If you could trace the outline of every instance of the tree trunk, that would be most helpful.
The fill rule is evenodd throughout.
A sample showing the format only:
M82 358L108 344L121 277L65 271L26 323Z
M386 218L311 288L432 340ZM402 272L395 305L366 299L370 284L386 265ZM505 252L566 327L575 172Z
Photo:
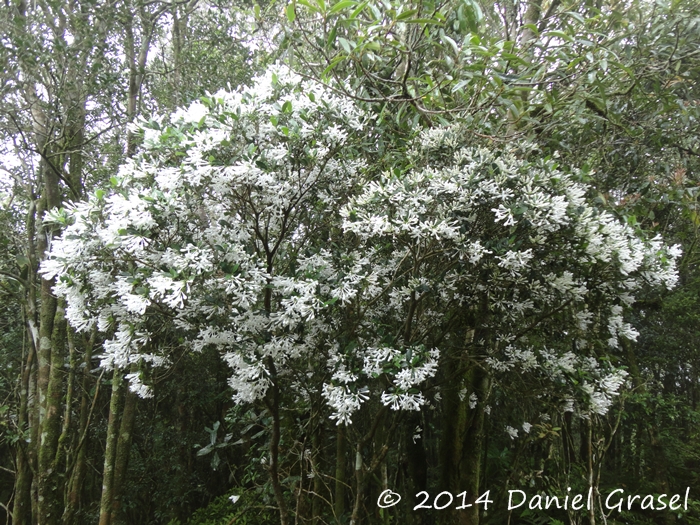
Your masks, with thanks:
M63 474L58 463L60 456L58 448L61 426L61 411L63 399L63 386L65 358L65 336L66 326L64 305L62 300L55 309L55 317L51 339L47 345L50 358L45 398L44 418L41 423L41 430L40 445L38 457L39 524L59 525L63 511ZM42 346L46 341L42 335Z
M341 424L337 428L335 479L334 504L334 512L336 519L340 523L341 518L345 512L345 505L347 481L346 454L347 454L346 447L347 443L345 434L346 430L345 425Z
M314 474L313 481L313 488L314 494L312 500L312 510L311 521L312 525L319 525L321 517L322 511L321 507L322 503L321 494L323 490L323 485L321 477L322 467L320 460L322 453L323 442L322 425L317 417L315 421L315 426L313 430L312 443L311 466Z
M270 451L269 467L268 469L280 516L280 525L288 525L288 511L279 477L279 447L281 436L281 430L279 408L279 388L277 384L276 370L271 357L268 361L268 367L273 383L270 389L266 402L272 418L272 432L269 451Z
M91 380L90 373L92 362L92 353L95 335L94 331L86 347L82 377L80 412L80 420L78 434L77 450L75 450L74 466L70 471L70 478L67 489L66 506L63 521L64 525L74 525L75 517L81 503L82 486L85 478L87 467L87 441L90 412L89 393ZM95 389L100 389L98 384Z
M408 424L409 431L406 442L406 452L408 480L409 494L412 496L422 491L427 490L428 471L427 464L427 456L424 445L425 435L425 428L423 428L423 435L414 441L413 437L415 428L421 424L420 414L410 414ZM424 523L423 514L410 512L409 515L414 525L419 525Z
M112 486L112 496L111 525L120 525L127 522L121 512L123 491L129 461L138 396L126 387L125 402L121 420L116 453Z
M459 491L467 491L467 501L472 506L458 512L460 525L478 525L481 506L474 503L480 495L483 457L484 453L484 437L485 407L490 387L490 377L483 369L475 367L471 371L467 384L472 386L469 390L476 393L478 398L477 404L473 409L469 408L469 421L464 435L460 468L460 480ZM469 399L465 397L463 402L468 408Z
M112 383L112 391L109 414L106 441L102 485L102 491L100 504L99 525L110 525L111 521L114 492L114 474L117 454L118 442L120 427L120 415L125 388L124 381L121 371L116 367L113 372Z
M31 521L31 489L32 479L31 462L29 456L29 440L23 438L17 442L16 461L15 495L12 514L14 525L29 525ZM24 367L21 374L20 395L20 405L18 415L18 428L21 433L29 432L29 405L30 383L34 361L35 352L33 346L33 341L29 337L29 342L24 347L28 350L23 358Z

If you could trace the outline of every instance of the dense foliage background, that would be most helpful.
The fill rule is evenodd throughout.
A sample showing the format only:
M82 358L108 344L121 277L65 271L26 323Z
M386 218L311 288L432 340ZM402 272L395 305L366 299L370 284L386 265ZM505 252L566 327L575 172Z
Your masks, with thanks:
M695 1L592 0L298 1L271 3L202 1L7 1L1 12L0 155L0 517L13 524L257 524L700 523L699 301L700 7ZM690 505L680 510L606 510L605 496L620 487L628 494L684 494L689 486ZM509 490L561 496L592 492L596 504L582 511L506 508ZM414 511L419 491L456 496L450 509ZM400 504L382 510L376 500L388 488L404 496ZM455 511L464 490L467 503L488 491L492 503Z

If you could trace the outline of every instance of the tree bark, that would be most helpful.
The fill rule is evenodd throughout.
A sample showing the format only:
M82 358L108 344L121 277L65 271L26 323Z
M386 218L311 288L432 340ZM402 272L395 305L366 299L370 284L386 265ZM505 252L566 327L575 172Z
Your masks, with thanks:
M112 391L110 403L105 451L99 519L99 525L111 525L112 507L114 492L114 475L117 453L121 414L125 388L124 379L120 370L115 367L112 379Z
M125 517L122 512L122 500L124 484L128 467L136 412L138 399L137 395L129 390L128 386L126 386L125 400L124 405L117 442L117 449L115 459L112 487L112 504L110 525L120 525L126 523Z
M347 442L345 434L346 430L345 425L342 424L337 427L336 440L336 455L335 478L334 503L334 512L336 519L339 523L341 518L345 513L345 505L347 481L347 461L346 456Z
M68 493L66 499L66 507L63 521L64 525L73 525L75 522L75 517L80 506L81 502L82 487L85 477L87 469L87 442L89 419L90 413L89 394L91 379L90 374L94 336L94 331L93 336L86 349L84 361L85 366L82 376L80 411L80 418L77 448L74 452L75 456L75 464L73 468L70 472L70 479L68 485Z
M272 418L272 432L269 450L270 454L269 465L268 469L280 516L280 525L288 525L289 521L287 507L279 477L279 448L281 436L281 430L279 408L279 388L276 382L277 378L276 370L271 357L268 361L268 367L273 383L269 390L269 394L266 399L266 403Z
M63 390L65 355L65 338L66 326L64 304L61 300L55 311L55 317L52 336L48 344L50 355L47 386L46 387L44 417L41 423L41 430L40 445L38 457L39 523L49 525L59 525L63 510L63 473L60 468L59 440L61 428L61 411L63 399Z
M477 405L473 409L469 408L469 421L464 434L460 472L461 483L458 490L467 492L467 502L472 504L472 506L458 512L460 525L479 525L481 506L474 503L480 495L482 468L484 449L484 438L485 406L490 386L490 378L484 369L474 367L471 372L468 383L473 386L469 390L477 393L478 399ZM465 396L463 403L468 405L469 401Z
M31 521L31 488L32 480L31 461L29 455L29 440L23 438L18 441L16 456L15 496L12 513L14 525L29 525ZM33 341L30 336L25 347L27 353L23 357L24 367L21 374L20 395L20 405L18 413L18 428L21 433L29 432L29 407L30 382L35 360L35 351L33 347Z

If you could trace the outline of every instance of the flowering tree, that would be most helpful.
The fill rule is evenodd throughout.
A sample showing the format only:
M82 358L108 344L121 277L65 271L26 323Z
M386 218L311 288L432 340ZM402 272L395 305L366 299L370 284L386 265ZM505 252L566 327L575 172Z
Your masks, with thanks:
M67 301L66 318L78 331L96 328L104 336L102 364L107 368L130 369L131 389L148 397L148 367L168 365L169 357L162 335L167 329L180 346L197 352L209 344L217 348L231 369L230 383L236 403L264 402L271 416L269 473L283 524L288 518L279 469L282 398L306 408L314 396L324 398L337 425L349 425L364 403L372 407L376 429L386 411L415 411L444 397L445 410L475 411L474 439L479 439L487 406L492 372L531 371L567 385L562 401L584 413L605 413L623 381L625 372L595 359L606 352L598 343L602 338L611 350L637 334L622 316L641 286L675 284L674 255L659 239L643 240L631 228L586 203L586 188L528 146L495 151L463 146L459 127L432 128L418 133L407 151L382 137L392 157L403 159L389 170L380 163L369 163L380 137L371 114L319 84L302 80L284 68L272 68L249 88L208 96L169 117L142 121L133 129L143 137L143 151L123 165L109 190L98 190L86 201L51 213L49 219L65 227L41 269L46 278L57 278L55 293ZM353 520L358 520L366 480L387 455L389 437L365 463L358 437ZM459 427L447 424L444 451L453 449ZM590 371L584 383L573 381L572 373L585 367ZM477 495L479 469L467 490ZM429 383L440 375L441 389ZM567 340L575 350L564 350Z
M529 148L495 151L461 146L459 127L426 130L418 136L409 154L407 171L383 175L370 183L343 208L343 230L356 238L355 253L365 254L363 280L369 283L362 298L363 322L354 324L365 329L359 348L367 348L362 371L369 377L376 338L374 326L391 326L392 351L411 359L411 349L420 345L441 350L443 486L466 491L472 499L478 496L484 417L487 412L493 372L505 379L527 373L547 382L549 393L559 399L559 409L576 410L583 417L607 412L627 373L611 365L607 355L619 348L620 339L635 340L637 333L623 318L624 308L635 302L634 294L648 285L671 287L677 282L673 261L679 250L664 247L659 237L646 241L611 215L597 210L586 201L586 187L558 169L553 159L539 159ZM409 395L411 384L394 381L393 390L382 394L382 401L394 407L417 408L426 401L421 394ZM344 356L347 362L357 361L355 349ZM469 523L477 523L476 509ZM424 377L411 372L414 381Z
M362 164L352 152L368 118L354 106L315 85L305 83L282 68L256 80L255 87L234 93L222 92L173 115L169 120L141 122L145 150L122 168L109 193L97 191L89 201L55 213L53 219L67 226L61 239L54 242L53 257L44 267L44 275L59 277L55 292L68 300L67 319L78 329L85 330L94 325L108 337L104 344L103 366L124 368L129 363L166 364L167 358L157 340L157 333L167 321L195 352L207 344L219 347L233 371L230 382L237 402L265 401L274 418L270 470L284 523L286 514L276 470L277 445L279 441L279 390L289 360L306 358L330 329L314 318L325 307L316 274L324 271L324 259L316 253L325 241L339 205L357 179ZM130 374L132 388L143 395L150 394L137 373Z

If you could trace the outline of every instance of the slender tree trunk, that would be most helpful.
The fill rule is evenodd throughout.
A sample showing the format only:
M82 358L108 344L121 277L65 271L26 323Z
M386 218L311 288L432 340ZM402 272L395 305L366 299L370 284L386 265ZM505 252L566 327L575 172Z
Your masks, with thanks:
M593 420L589 419L587 422L587 437L586 441L587 457L588 482L589 488L589 493L595 495L596 488L595 485L594 466L593 447ZM589 525L595 525L596 520L595 517L595 506L592 501L588 507Z
M462 356L447 356L444 368L450 375L442 379L448 386L443 390L441 432L439 452L440 456L440 465L441 487L447 487L443 490L457 490L457 494L464 489L459 489L460 479L459 466L462 462L463 450L463 435L468 422L468 397L471 392L466 390L462 400L460 391L462 375L460 369ZM474 341L475 329L468 329L465 334L465 346L469 346Z
M58 441L55 464L57 469L69 479L70 475L66 470L68 459L72 447L71 444L75 435L72 414L75 385L75 372L77 368L77 351L74 344L73 333L69 327L66 327L66 340L68 344L69 366L65 395L64 412L61 432ZM64 479L63 485L65 489L66 484Z
M376 474L377 471L385 460L388 452L390 443L398 421L398 417L394 417L390 428L386 432L384 427L388 410L387 406L383 406L378 412L375 417L370 430L356 445L355 462L354 466L355 472L355 497L350 521L350 525L359 525L360 521L360 514L363 507L362 503L369 483ZM363 462L362 449L370 446L371 443L373 451L369 464L366 467ZM387 440L381 439L374 439L380 426L379 434L389 436Z
M124 407L121 419L114 466L112 489L111 525L120 525L126 523L125 519L122 512L122 500L124 484L127 472L133 434L133 430L138 400L138 396L129 390L127 385L126 389ZM134 365L132 365L132 372L134 369Z
M347 451L346 429L344 424L337 426L336 440L336 455L335 478L334 503L334 512L336 519L340 522L341 518L345 513L346 488L348 484L347 479L347 461L346 457Z
M355 500L353 505L353 509L350 522L350 525L359 525L359 516L365 485L365 481L363 473L363 462L360 443L358 443L355 455L355 462L354 466L355 476Z
M75 517L80 506L82 489L87 469L87 442L90 407L89 393L91 380L90 373L92 362L92 352L95 336L95 331L86 347L82 377L80 412L80 419L78 435L78 440L75 462L68 485L68 493L66 499L66 508L64 514L64 525L74 525Z
M60 429L63 371L65 355L65 323L63 307L59 311L57 301L52 292L54 282L40 278L37 274L38 266L33 269L32 282L40 281L39 328L39 337L37 390L38 399L34 407L37 411L39 428L37 446L37 474L34 478L36 494L36 521L41 525L57 524L61 514L61 495L59 474L55 463ZM42 155L39 165L40 187L44 186L37 213L41 218L44 211L60 206L62 202L57 172L47 159L50 153L47 143L48 133L47 117L42 110L41 102L33 86L27 90L26 96L31 105L35 126L34 132L37 151ZM48 252L54 231L52 227L39 227L36 246L37 259L43 260Z
M29 417L30 421L30 441L33 446L28 447L28 454L32 472L31 501L32 517L31 524L39 523L38 502L39 495L38 490L38 446L40 433L40 429L38 389L38 367L34 365L31 375L29 399L30 405Z
M176 3L173 1L172 14L173 19L171 36L172 40L172 70L173 74L172 78L173 110L182 104L182 88L181 84L182 68L182 52L187 24L187 13L181 13ZM187 10L186 5L183 10Z
M272 432L269 451L270 451L269 472L275 498L279 509L280 519L280 525L288 525L289 521L287 507L279 477L279 448L281 436L281 430L279 408L279 390L277 384L274 382L270 389L271 393L269 397L268 405L272 418ZM268 365L272 372L273 381L276 381L276 371L270 358Z
M127 122L133 122L139 112L139 101L151 40L153 36L154 21L142 10L140 18L143 30L138 48L137 49L133 25L134 13L127 14L131 22L126 25L126 59L129 70L129 86L127 102ZM136 138L131 131L127 131L127 144L126 153L127 157L132 157L136 151Z
M649 441L652 479L656 485L659 492L667 494L671 492L666 454L661 440L657 421L653 419L645 421L645 428ZM633 384L639 393L643 394L647 390L645 385L637 362L635 353L631 342L623 340L623 348L626 352L630 372ZM637 446L635 464L641 462L642 450L641 452L642 436L641 427L637 426ZM662 522L668 524L676 522L674 513L665 513ZM641 471L640 465L636 470Z
M427 489L428 472L427 457L424 445L425 428L423 428L423 435L414 441L413 437L415 428L421 424L421 420L419 414L411 414L409 417L409 432L406 442L406 452L408 471L409 483L406 484L409 488L411 496ZM410 518L413 520L414 525L419 525L424 522L422 513L409 513Z
M16 459L15 495L12 514L14 525L29 525L31 521L31 485L32 481L31 462L29 456L29 440L23 438L18 441ZM23 356L24 367L21 374L20 395L20 405L18 415L18 430L23 433L29 431L29 397L30 385L35 353L32 340L28 338L29 342L24 345L27 354Z
M104 465L102 483L102 491L100 504L99 525L111 525L112 506L114 493L114 475L116 460L121 416L121 411L124 397L125 383L121 371L115 367L112 379L112 388L106 440Z
M466 416L464 401L460 401L458 381L442 390L442 412L439 454L440 454L440 471L441 479L440 486L446 488L443 490L453 490L459 488L459 466L461 462L463 443L461 437L464 431Z
M64 304L61 300L55 310L55 317L52 336L48 345L50 356L44 415L41 425L41 438L38 459L39 514L40 524L55 525L59 524L63 511L63 473L60 468L59 440L61 428L61 410L63 399L63 391L65 356L65 336L66 326Z
M481 368L473 368L469 376L468 384L472 385L471 391L476 392L478 397L477 405L473 409L469 408L469 422L464 435L462 450L462 461L460 467L460 491L467 491L467 502L472 504L472 506L458 512L460 525L479 525L479 518L480 506L473 502L480 496L482 468L484 449L485 406L490 386L490 379L487 373ZM470 401L465 397L464 404Z
M573 426L572 422L573 420L573 412L565 412L563 416L563 421L564 419L562 436L564 459L567 470L576 462L576 454L574 441Z
M312 500L312 510L311 521L312 525L318 525L320 520L322 511L321 509L322 501L321 496L323 489L323 485L320 473L322 469L320 462L323 440L322 426L320 421L316 417L314 432L312 438L312 452L311 456L313 477L313 488L314 494Z
M542 5L542 0L529 0L527 9L526 9L523 20L523 26L537 26L540 20ZM535 39L537 33L530 27L523 27L521 34L521 46L525 46Z

